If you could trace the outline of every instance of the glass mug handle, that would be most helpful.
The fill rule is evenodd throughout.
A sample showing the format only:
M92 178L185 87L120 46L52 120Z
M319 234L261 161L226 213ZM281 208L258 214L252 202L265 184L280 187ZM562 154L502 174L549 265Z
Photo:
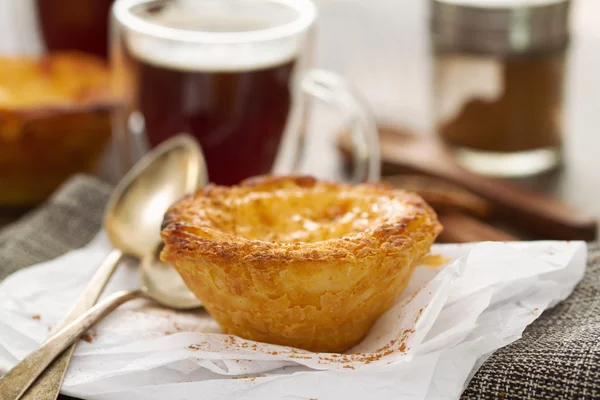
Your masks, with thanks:
M366 103L349 85L344 78L337 74L329 71L318 69L311 69L302 77L301 86L303 92L312 96L337 109L346 119L351 136L353 151L353 160L354 170L352 174L352 183L379 181L380 177L380 149L378 133L374 119L368 110Z

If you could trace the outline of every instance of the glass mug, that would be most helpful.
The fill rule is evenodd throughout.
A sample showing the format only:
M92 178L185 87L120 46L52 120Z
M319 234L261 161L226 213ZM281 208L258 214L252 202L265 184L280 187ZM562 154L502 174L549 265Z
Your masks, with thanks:
M210 181L217 184L231 185L255 175L293 173L299 164L306 113L308 94L338 109L346 119L354 144L354 165L353 182L379 180L380 164L378 137L375 125L361 99L342 78L331 72L308 69L316 8L310 0L117 0L113 7L112 58L116 84L126 96L128 107L114 119L118 147L125 155L125 168L132 166L135 143L142 137L146 146L154 147L166 139L180 133L186 133L197 139L204 153Z

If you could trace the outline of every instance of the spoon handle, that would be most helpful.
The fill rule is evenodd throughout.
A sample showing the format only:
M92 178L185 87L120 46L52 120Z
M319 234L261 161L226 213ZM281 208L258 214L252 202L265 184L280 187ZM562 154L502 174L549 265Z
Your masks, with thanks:
M90 309L71 323L54 335L39 348L31 353L18 364L6 373L0 380L0 393L2 393L2 400L18 400L35 379L66 349L99 320L123 303L135 298L147 297L145 292L140 290L118 292L107 298Z
M95 273L85 289L67 315L53 330L55 332L62 329L94 305L119 264L123 257L122 251L118 249L114 249L109 253ZM59 356L41 375L22 396L22 399L29 400L55 400L59 395L63 380L69 365L72 356L77 344L75 343L66 351Z

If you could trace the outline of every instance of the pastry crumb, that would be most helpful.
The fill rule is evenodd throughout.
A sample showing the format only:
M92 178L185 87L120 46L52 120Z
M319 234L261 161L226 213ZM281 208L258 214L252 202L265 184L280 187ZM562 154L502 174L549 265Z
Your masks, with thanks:
M435 268L442 266L451 261L451 259L438 254L429 254L424 257L421 261L421 265L428 267Z
M80 338L88 343L92 343L97 337L97 333L95 332L88 333L90 332L87 333L81 336L82 337Z

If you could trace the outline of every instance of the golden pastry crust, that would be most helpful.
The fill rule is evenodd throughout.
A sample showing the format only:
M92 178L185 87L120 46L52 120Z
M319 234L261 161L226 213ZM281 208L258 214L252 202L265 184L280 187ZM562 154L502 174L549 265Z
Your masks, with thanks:
M111 92L109 69L103 60L78 52L61 52L38 58L24 58L0 57L0 206L30 206L42 201L70 176L79 172L94 173L111 135L110 114L122 104Z
M225 332L253 340L296 347L314 351L340 352L359 342L382 313L389 309L405 287L421 257L425 255L441 230L436 214L419 196L378 184L349 185L318 181L309 177L262 177L244 182L234 187L210 186L178 202L165 215L162 233L165 246L160 258L176 267L190 289L203 303Z

